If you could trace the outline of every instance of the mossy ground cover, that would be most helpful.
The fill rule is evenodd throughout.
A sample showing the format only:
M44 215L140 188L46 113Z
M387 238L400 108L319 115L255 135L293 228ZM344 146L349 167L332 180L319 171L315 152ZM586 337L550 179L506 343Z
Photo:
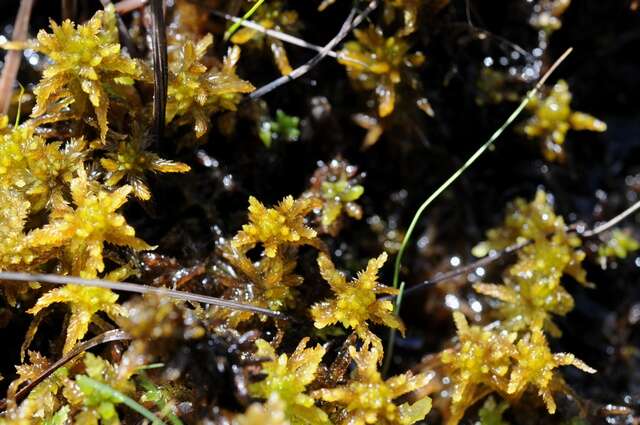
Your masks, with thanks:
M10 54L1 53L8 108L0 116L0 271L100 280L99 286L55 285L45 279L0 280L1 387L4 395L0 423L94 424L179 423L260 424L533 424L634 423L640 420L640 305L637 213L610 227L601 225L637 203L640 195L640 140L637 65L639 6L635 1L548 0L491 2L447 0L309 1L177 0L165 4L167 73L158 60L157 9L142 2L35 2L24 39L11 41L19 0L2 5L0 46L23 57L15 79L9 75ZM533 96L511 127L423 212L410 238L406 235L417 208L495 132L563 52L574 49ZM291 73L297 77L257 97L271 81ZM299 76L297 68L320 53L325 57ZM234 30L225 15L249 20ZM108 282L129 282L132 287L110 287ZM167 103L164 116L157 116L160 101ZM332 50L321 47L340 34Z

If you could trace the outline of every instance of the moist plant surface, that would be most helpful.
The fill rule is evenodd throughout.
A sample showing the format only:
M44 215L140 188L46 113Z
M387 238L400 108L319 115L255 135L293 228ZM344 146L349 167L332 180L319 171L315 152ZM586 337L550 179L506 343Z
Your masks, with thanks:
M4 1L0 18L0 281L0 424L87 424L354 425L469 424L492 425L640 423L640 119L638 65L640 6L639 1L551 0L484 2L473 0L217 0L40 2ZM499 128L498 139L477 151Z

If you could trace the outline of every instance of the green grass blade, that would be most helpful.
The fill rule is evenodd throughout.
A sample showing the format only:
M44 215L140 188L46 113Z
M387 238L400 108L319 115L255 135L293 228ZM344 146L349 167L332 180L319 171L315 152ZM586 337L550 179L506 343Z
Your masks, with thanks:
M239 21L235 22L224 34L224 41L228 41L235 32L242 24L242 23L250 18L258 9L264 2L264 0L258 0L242 17Z
M393 281L393 287L397 289L399 278L401 264L404 253L419 220L424 212L430 205L435 200L446 190L488 149L492 146L495 142L516 119L529 103L534 96L536 96L540 89L549 77L571 52L573 48L568 48L554 63L538 82L534 88L530 90L517 107L509 116L501 126L496 130L486 142L482 145L467 159L463 165L459 168L420 205L414 216L403 239L401 246L395 259ZM395 330L390 330L389 341L395 341ZM393 349L393 345L388 345L387 357L391 357ZM397 307L401 306L401 302L396 302ZM402 298L402 293L399 293L398 298ZM398 313L398 307L394 312ZM385 365L389 362L385 360ZM384 369L385 374L388 369Z
M167 425L150 411L136 401L117 390L105 384L84 375L78 375L75 380L80 384L83 384L94 389L97 392L107 395L111 398L116 400L124 404L150 421L154 425Z

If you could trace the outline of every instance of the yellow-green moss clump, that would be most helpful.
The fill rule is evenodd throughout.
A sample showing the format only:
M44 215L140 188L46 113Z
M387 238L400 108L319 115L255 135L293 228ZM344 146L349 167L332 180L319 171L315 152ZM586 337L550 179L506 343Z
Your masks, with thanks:
M53 205L48 224L31 232L28 237L32 246L52 248L62 247L65 255L65 265L72 274L90 278L96 277L98 273L104 271L103 248L105 243L129 247L136 250L145 250L153 248L135 236L135 231L117 211L125 203L129 194L132 190L131 186L125 185L112 192L106 191L97 183L89 180L82 167L77 176L70 182L70 190L75 209L62 199L57 199Z
M278 355L270 344L262 339L255 342L258 347L257 356L261 358L271 359L262 363L262 373L266 375L265 379L250 386L250 391L253 396L268 399L274 394L282 401L286 418L292 425L303 424L330 424L327 414L315 405L314 399L306 393L306 387L314 380L325 350L319 345L313 348L306 348L309 338L304 338L298 345L295 351L289 356L285 354Z
M120 423L120 418L116 407L124 401L119 395L130 396L136 392L135 384L126 377L119 376L117 367L102 358L86 352L78 374L73 375L69 368L62 367L32 390L26 399L17 407L10 400L5 418L0 419L0 423L12 424L33 423L34 419L40 423L63 424L69 421L80 425ZM48 364L47 359L33 352L30 356L31 364L21 366L18 372L21 377L11 385L35 378ZM117 391L117 396L113 391Z
M625 259L630 253L640 249L640 243L633 237L629 231L625 231L618 229L613 229L605 239L604 243L599 246L597 251L598 259L603 268L606 268L607 260L613 258Z
M581 241L575 233L570 232L562 217L555 214L550 196L539 189L532 203L518 198L507 207L507 214L503 225L487 232L487 240L474 248L474 254L481 256L519 243L527 244L518 251L516 263L504 271L504 284L475 283L474 290L500 301L496 313L498 321L484 327L476 325L470 327L462 313L454 312L458 341L454 347L445 350L441 355L441 360L452 379L453 387L451 414L447 423L457 424L468 408L481 398L494 391L510 400L520 398L528 388L533 389L543 400L549 413L555 413L556 405L553 396L554 382L560 379L554 371L560 366L572 365L588 373L596 372L570 353L551 353L544 330L556 337L562 333L552 320L553 315L564 315L573 309L574 300L561 283L562 275L569 275L582 284L586 284L586 274L581 264L586 254L580 249Z
M374 92L376 96L378 116L385 117L392 113L395 107L398 96L398 85L402 82L407 70L417 67L424 63L424 56L420 52L409 54L410 46L409 42L401 37L397 36L385 38L380 28L371 26L364 30L353 30L356 40L345 43L344 48L339 52L338 61L346 67L349 77L356 88L361 90Z
M321 248L322 244L317 237L317 232L307 225L306 218L313 209L320 206L319 200L310 198L298 199L288 195L274 208L268 208L252 196L249 200L249 223L244 225L231 241L226 242L221 249L222 255L234 269L234 273L221 273L219 277L227 289L224 294L231 299L277 310L281 310L293 306L295 299L294 288L302 283L303 279L294 273L297 264L298 248L304 245ZM248 319L253 315L248 312L222 310L218 313L235 324ZM261 249L261 257L256 263L250 260L246 253L257 247Z
M332 160L327 164L319 161L319 166L310 179L310 187L303 195L303 197L314 197L320 199L322 203L320 210L316 212L319 221L318 232L336 236L344 224L345 216L358 220L362 218L363 213L362 207L355 202L364 194L364 188L360 183L364 175L358 172L358 168L339 157Z
M399 294L397 289L385 286L378 282L378 272L388 257L385 252L377 258L370 260L365 270L358 273L357 277L348 283L343 273L337 271L328 256L321 254L318 258L318 263L322 277L328 282L336 297L314 304L311 308L311 313L316 327L320 328L337 323L341 324L347 328L352 328L364 341L373 341L377 351L381 351L381 343L377 337L370 332L368 322L384 325L404 332L405 327L402 322L394 313L394 307L392 301L376 299L378 294Z
M395 425L410 425L424 419L431 409L431 401L430 397L424 397L414 403L406 402L400 405L395 404L395 400L404 395L425 386L430 381L426 374L415 375L410 372L384 380L378 370L378 360L382 355L375 346L366 345L359 352L354 347L350 347L349 352L356 364L354 375L350 382L345 385L332 388L316 390L313 396L324 401L339 405L341 409L335 416L335 423L343 425L359 425L372 424Z
M213 42L213 37L209 34L196 43L187 39L179 47L169 58L169 74L166 122L170 123L174 121L178 124L193 123L193 128L198 139L207 133L209 118L213 113L223 111L235 111L243 93L248 93L254 90L254 86L236 76L235 68L240 56L240 48L234 47L229 49L223 61L222 67L215 67L207 68L202 62L207 50Z
M564 315L573 309L574 302L572 297L561 284L561 279L565 274L586 285L586 274L581 264L586 254L580 249L581 239L574 233L570 233L562 217L555 214L549 195L539 189L532 203L528 203L523 199L517 199L508 206L504 225L487 232L488 240L474 247L474 254L485 255L491 250L498 250L517 243L532 242L518 251L518 261L505 271L503 285L480 283L474 285L474 290L501 301L498 313L505 327L517 331L521 331L531 327L536 323L542 323L545 329L555 336L560 336L560 331L552 320L552 314Z
M101 166L106 170L105 184L110 187L116 187L124 180L132 189L132 194L137 198L145 201L151 199L151 193L146 181L145 174L150 172L157 173L184 173L190 171L190 167L186 164L160 158L157 154L147 150L149 142L148 135L137 129L128 140L114 143L105 155L100 161Z
M529 103L527 108L532 114L531 118L523 125L523 131L528 138L540 140L544 157L550 161L563 160L565 155L563 147L567 132L571 130L586 130L600 132L605 132L607 127L605 123L586 113L573 111L570 106L572 95L565 80L559 80L550 90L547 94L534 97Z
M101 141L105 141L108 127L107 114L109 107L109 92L126 98L125 88L143 76L139 64L121 53L116 25L115 9L111 6L103 11L99 11L85 24L75 26L69 19L59 25L51 20L51 33L41 30L38 34L35 49L47 55L53 62L44 70L42 79L34 90L37 103L33 114L37 116L47 112L52 104L63 103L71 106L77 118L83 117L89 102L92 106L99 125Z
M529 331L519 334L505 330L500 327L491 327L469 326L463 314L459 312L453 312L459 341L455 347L442 351L441 359L453 383L453 392L451 400L451 409L447 424L457 424L462 418L466 410L478 400L492 392L496 392L508 399L520 398L527 388L533 388L543 400L549 413L555 413L556 405L552 395L553 380L558 378L554 371L558 366L572 365L588 373L596 371L570 353L551 353L545 336L538 325Z

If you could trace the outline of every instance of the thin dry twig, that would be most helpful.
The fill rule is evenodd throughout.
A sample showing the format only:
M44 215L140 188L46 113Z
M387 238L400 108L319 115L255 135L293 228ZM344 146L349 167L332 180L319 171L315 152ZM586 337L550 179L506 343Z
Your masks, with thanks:
M621 221L640 209L640 201L637 202L613 218L608 221L597 226L592 230L588 231L584 231L580 233L582 237L586 238L590 238L606 231L613 227Z
M7 114L11 103L13 88L19 69L22 57L22 51L18 50L11 50L6 53L4 67L0 79L0 114ZM19 41L26 41L28 32L28 28L32 9L35 0L21 0L17 16L16 16L12 38L14 42Z
M119 329L115 329L103 333L91 339L77 345L69 352L52 364L37 377L31 381L26 385L16 392L12 402L16 402L20 401L28 395L37 385L43 381L58 369L80 354L99 345L111 342L130 340L131 336L125 332ZM8 399L0 400L0 411L6 410L8 405Z
M242 19L217 10L211 9L210 12L213 15L232 22L238 23L242 26L249 28L292 45L304 48L318 52L323 52L323 47L306 41L302 39L283 32L267 28L251 20L242 20ZM335 58L338 58L338 53L332 50L328 51L327 56Z
M356 10L354 7L345 20L340 30L322 49L319 53L303 65L295 69L289 74L281 77L261 87L257 90L251 93L248 97L250 99L255 99L263 96L279 87L300 77L308 72L327 56L330 51L339 43L356 27L374 10L378 7L378 0L373 0L368 4L367 8L355 17Z
M59 285L64 285L68 284L92 287L97 287L126 292L144 294L154 294L180 300L196 302L242 311L248 311L272 317L278 319L289 320L290 318L283 313L248 304L244 304L209 296L196 294L184 291L173 290L171 289L127 282L116 282L103 279L88 279L72 276L65 276L53 274L43 274L22 272L0 271L0 280L28 282L34 281Z

